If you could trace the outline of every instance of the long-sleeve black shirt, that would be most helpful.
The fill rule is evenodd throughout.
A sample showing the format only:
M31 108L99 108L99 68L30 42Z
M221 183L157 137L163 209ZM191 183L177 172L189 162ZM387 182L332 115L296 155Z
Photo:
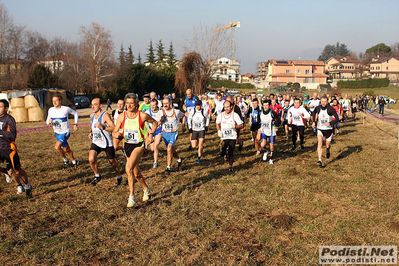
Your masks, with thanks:
M10 115L8 114L3 115L5 116L0 117L0 149L10 149L11 147L11 143L14 143L17 135L16 123L14 118Z

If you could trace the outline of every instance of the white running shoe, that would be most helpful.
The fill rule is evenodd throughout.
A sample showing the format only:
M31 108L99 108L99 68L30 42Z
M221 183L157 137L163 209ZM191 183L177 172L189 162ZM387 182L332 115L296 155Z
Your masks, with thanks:
M143 190L143 200L144 202L149 200L150 196L150 188L147 184L147 190Z
M9 183L11 183L13 180L11 176L7 173L4 173L6 178L6 182Z
M270 166L271 165L274 163L272 159L270 159L269 162Z
M127 207L130 208L135 206L135 201L134 197L130 197L129 195Z
M25 190L22 185L18 185L17 188L17 194L19 195L25 192Z
M261 152L260 151L256 151L256 156L260 155Z
M263 158L263 161L266 161L267 159L268 151L267 151L265 152L264 152L263 156L262 160Z
M158 168L158 166L157 162L154 162L153 164L153 168L156 169Z

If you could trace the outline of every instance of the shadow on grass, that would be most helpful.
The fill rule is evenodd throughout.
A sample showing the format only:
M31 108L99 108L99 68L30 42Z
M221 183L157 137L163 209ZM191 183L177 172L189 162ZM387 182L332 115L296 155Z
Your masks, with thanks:
M328 165L345 158L349 156L353 153L357 153L362 151L363 150L363 146L359 145L354 145L356 146L349 146L339 154L332 160L326 165Z

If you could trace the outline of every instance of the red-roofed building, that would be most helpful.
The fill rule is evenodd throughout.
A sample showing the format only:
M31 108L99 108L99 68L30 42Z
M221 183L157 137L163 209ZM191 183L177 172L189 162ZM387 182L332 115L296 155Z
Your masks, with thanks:
M390 56L392 57L373 58L371 62L369 64L369 71L372 79L373 78L388 78L391 82L395 81L399 81L399 57L394 57Z
M285 85L290 82L293 83L297 82L308 89L317 89L320 84L325 84L326 82L327 75L324 74L325 65L323 61L299 60L276 60L272 59L274 60L270 60L266 63L267 69L267 73L266 78L267 86L270 87L273 83L278 84Z
M335 80L339 80L344 79L344 80L351 79L358 79L363 77L363 68L359 61L351 57L347 56L348 57L340 56L335 56L337 57L332 57L326 61L325 66L326 74Z

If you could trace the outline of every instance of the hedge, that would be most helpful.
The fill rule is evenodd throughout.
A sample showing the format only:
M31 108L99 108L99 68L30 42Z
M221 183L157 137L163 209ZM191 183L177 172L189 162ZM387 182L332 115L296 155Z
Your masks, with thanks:
M376 78L370 78L368 79L364 79L352 81L338 81L337 86L339 88L376 88L387 87L389 84L389 79L387 78L378 79Z
M247 89L253 89L254 87L254 85L247 83L237 83L233 81L227 80L212 80L214 79L210 80L209 85L212 88L219 88L224 87L229 88L240 89L238 88Z

